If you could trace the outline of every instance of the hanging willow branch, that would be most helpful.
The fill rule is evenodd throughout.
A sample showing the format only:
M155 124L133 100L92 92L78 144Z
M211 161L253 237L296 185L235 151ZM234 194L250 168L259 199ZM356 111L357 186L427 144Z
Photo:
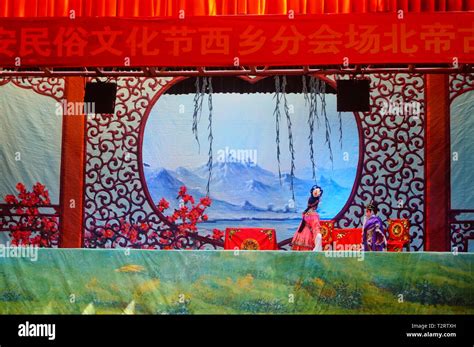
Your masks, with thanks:
M293 141L292 128L292 124L286 94L286 89L287 81L286 76L283 76L282 83L282 92L284 103L284 109L287 121L289 149L291 158L290 175L290 189L292 193L292 197L293 201L295 200L294 187L295 157L295 153Z
M321 103L321 115L325 123L325 131L326 143L328 146L331 163L333 166L333 156L331 140L331 128L326 109L326 83L312 76L311 75L309 86L309 113L308 118L309 134L308 138L309 142L310 157L312 169L312 177L316 182L316 167L314 145L314 125L317 124L318 130L321 124L318 112L318 98ZM339 140L342 148L342 122L341 115L339 112L339 124L340 136ZM305 98L305 102L307 99L307 94L306 77L303 80L303 91Z
M199 122L202 114L202 108L205 94L208 87L208 81L204 76L203 81L203 83L201 89L200 97L199 114Z
M318 129L320 126L320 121L318 111L318 96L320 92L320 80L317 78L311 76L310 81L310 112L312 112L317 123Z
M342 151L343 143L343 136L342 121L342 117L341 112L338 113L339 123L339 133L340 135L339 137L340 147Z
M321 81L320 86L320 93L319 93L321 101L321 111L323 118L324 116L325 124L325 130L326 144L328 145L330 156L331 163L333 166L333 157L331 141L331 129L328 117L327 118L326 106L326 102L325 97L326 93L326 83L323 81Z
M314 128L315 120L317 117L317 94L319 90L316 87L316 83L314 77L310 77L310 92L309 99L307 93L306 94L305 101L307 97L309 100L309 113L308 117L309 135L308 137L310 150L310 157L312 168L312 178L316 180L316 167L314 151ZM305 83L303 85L303 92L305 91L306 85L306 78L304 78Z
M212 176L213 162L213 144L212 121L213 106L212 97L213 91L212 82L212 78L208 76L208 101L209 115L208 120L209 122L208 127L209 133L208 138L209 142L208 163L207 163L209 175L208 176L208 180L206 189L208 197L210 194L210 184Z
M276 140L277 154L278 170L280 185L282 184L281 179L280 156L280 118L281 120L280 105L281 100L280 97L280 81L279 76L275 76L274 78L275 84L275 94L274 98L276 99L274 112L276 128Z
M303 75L302 78L302 91L304 98L305 102L305 106L309 103L309 99L308 90L307 84L306 75Z
M198 145L198 153L200 153L200 144L198 134L198 124L200 120L202 112L203 101L207 86L207 80L204 76L201 88L199 83L200 79L199 77L196 78L195 87L196 89L194 99L193 122L192 127L192 131L195 137L195 139ZM199 114L199 119L197 118Z
M195 93L193 101L194 105L193 116L192 131L194 135L196 141L198 145L198 152L200 152L200 144L198 136L198 114L200 110L200 99L201 95L200 88L200 78L196 76L195 87Z

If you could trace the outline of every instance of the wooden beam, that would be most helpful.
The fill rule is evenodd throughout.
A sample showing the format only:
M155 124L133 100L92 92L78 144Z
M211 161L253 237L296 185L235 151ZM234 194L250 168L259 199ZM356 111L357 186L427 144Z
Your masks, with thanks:
M426 136L425 149L425 243L424 251L450 251L450 230L449 219L450 197L450 113L449 90L449 75L426 75L425 79L426 111L425 138Z
M65 248L79 248L83 246L83 210L84 188L84 174L85 132L86 116L82 114L63 114L62 137L61 162L60 205L60 239L59 246ZM84 101L85 85L85 77L65 77L65 101L77 103Z

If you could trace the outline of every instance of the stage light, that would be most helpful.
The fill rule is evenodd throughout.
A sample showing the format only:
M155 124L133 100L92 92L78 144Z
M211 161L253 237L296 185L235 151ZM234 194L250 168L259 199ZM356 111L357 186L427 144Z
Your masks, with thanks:
M94 107L95 113L112 114L114 113L115 103L117 88L116 83L96 82L88 82L86 85L84 101L86 103L93 103Z
M370 111L370 81L367 79L352 79L348 80L337 80L337 112L366 112Z

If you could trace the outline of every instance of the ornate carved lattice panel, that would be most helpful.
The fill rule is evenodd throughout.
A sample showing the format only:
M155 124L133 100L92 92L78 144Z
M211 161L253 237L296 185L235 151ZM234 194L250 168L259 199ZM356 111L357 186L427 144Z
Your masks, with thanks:
M23 77L5 77L0 79L0 86L8 83L12 83L17 86L21 88L27 89L31 89L37 93L43 95L51 97L59 102L64 98L64 78L51 77L51 78L24 77Z
M348 208L340 214L336 226L340 228L351 227L357 227L361 225L365 210L365 205L374 197L379 204L380 213L385 219L392 218L402 218L410 220L411 250L422 250L424 237L424 122L425 118L424 105L424 81L422 75L392 74L373 74L371 78L371 111L357 114L359 122L361 138L359 160L359 170L355 185L355 191L351 197Z
M450 226L450 231L451 249L460 252L468 252L468 239L474 239L474 222L452 222Z
M458 96L470 90L474 90L474 74L451 74L449 78L449 86L450 100L451 102Z

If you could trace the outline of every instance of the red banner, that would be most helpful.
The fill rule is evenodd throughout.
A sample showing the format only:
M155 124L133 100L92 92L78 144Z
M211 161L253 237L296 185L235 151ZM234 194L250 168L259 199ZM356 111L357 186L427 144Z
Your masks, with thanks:
M231 250L235 249L250 250L278 250L276 238L276 234L274 229L262 228L227 228L226 231L224 249Z
M265 66L415 63L474 63L474 13L407 14L400 20L396 13L378 14L349 14L289 16L225 16L193 17L182 19L63 18L53 19L28 19L8 18L0 20L0 67L30 67L34 66L69 67L216 66L237 66L248 65Z

